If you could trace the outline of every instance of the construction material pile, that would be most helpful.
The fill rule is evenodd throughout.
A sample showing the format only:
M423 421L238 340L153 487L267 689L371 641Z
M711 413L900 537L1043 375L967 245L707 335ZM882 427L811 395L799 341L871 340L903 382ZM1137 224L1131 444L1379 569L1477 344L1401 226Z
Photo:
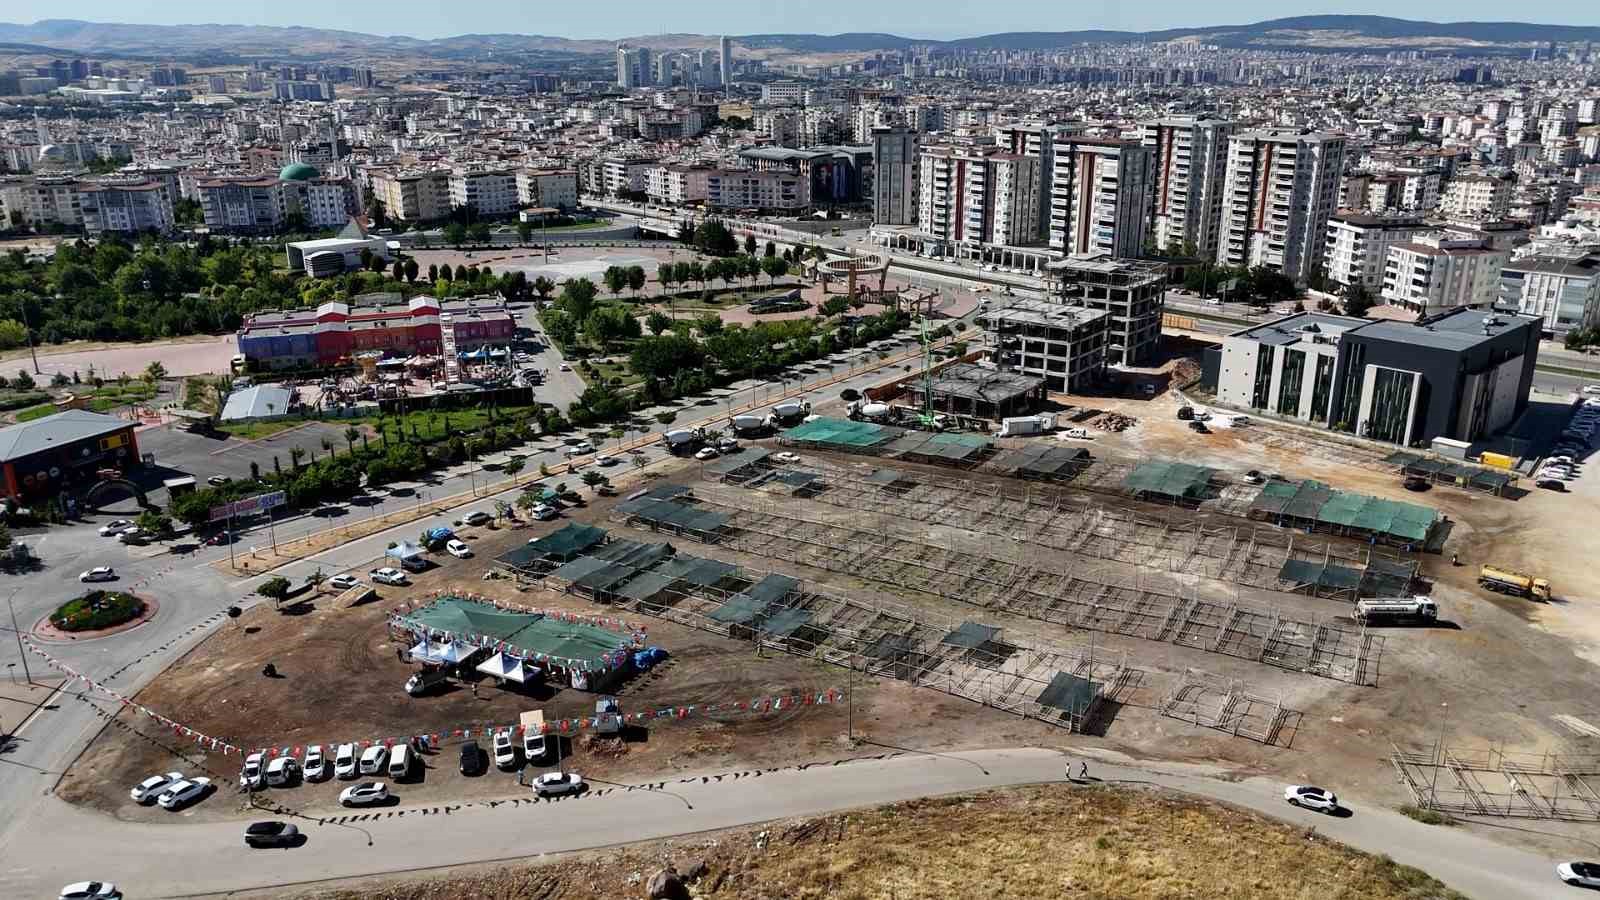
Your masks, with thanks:
M1138 424L1138 418L1114 412L1106 412L1088 421L1088 425L1096 429L1109 432L1121 432Z

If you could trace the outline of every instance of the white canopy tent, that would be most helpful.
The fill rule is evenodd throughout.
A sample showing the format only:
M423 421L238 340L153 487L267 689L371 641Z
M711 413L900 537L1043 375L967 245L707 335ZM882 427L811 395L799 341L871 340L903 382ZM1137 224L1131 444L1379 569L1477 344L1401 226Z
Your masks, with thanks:
M457 664L471 656L475 648L453 641L445 642L431 642L425 639L412 648L409 653L412 659L429 664Z
M537 679L540 674L540 667L500 651L492 655L476 667L476 671L490 676L523 684Z

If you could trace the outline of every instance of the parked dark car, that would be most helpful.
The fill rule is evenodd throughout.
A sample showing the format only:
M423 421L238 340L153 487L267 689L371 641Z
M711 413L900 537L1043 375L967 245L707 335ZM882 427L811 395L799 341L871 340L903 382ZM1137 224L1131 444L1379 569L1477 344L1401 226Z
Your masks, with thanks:
M1209 429L1203 422L1196 420L1192 420L1189 424L1190 428L1197 433L1204 434L1209 433Z
M472 777L482 775L487 769L486 755L480 745L475 741L469 741L461 747L459 768L462 775Z

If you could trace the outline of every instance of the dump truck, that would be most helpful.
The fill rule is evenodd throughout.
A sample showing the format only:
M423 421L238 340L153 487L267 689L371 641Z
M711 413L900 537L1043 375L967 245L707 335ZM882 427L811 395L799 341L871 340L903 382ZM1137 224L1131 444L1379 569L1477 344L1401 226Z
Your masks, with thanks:
M1541 601L1549 601L1551 597L1551 588L1547 579L1535 577L1525 573L1489 565L1485 565L1480 568L1478 583L1483 587L1495 592L1528 598Z
M1407 621L1430 622L1437 620L1438 610L1437 603L1427 596L1417 595L1410 597L1387 598L1360 600L1356 605L1354 616L1356 620L1364 624L1377 624L1387 621Z
M1002 420L1002 425L997 437L1012 437L1038 435L1053 430L1055 426L1055 417L1050 414L1040 414L1032 416L1006 418Z

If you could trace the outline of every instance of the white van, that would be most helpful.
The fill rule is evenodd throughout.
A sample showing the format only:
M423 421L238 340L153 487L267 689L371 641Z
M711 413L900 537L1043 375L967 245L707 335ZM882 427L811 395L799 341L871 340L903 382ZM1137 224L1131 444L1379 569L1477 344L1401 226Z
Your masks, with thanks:
M382 774L388 755L388 749L379 743L367 748L361 755L359 768L362 775L375 775Z
M299 764L293 756L282 756L271 760L266 769L266 780L268 785L274 787L280 787L292 784L296 779L299 773Z
M410 775L412 756L409 746L401 744L395 747L389 757L388 768L390 778L396 781L404 780Z

